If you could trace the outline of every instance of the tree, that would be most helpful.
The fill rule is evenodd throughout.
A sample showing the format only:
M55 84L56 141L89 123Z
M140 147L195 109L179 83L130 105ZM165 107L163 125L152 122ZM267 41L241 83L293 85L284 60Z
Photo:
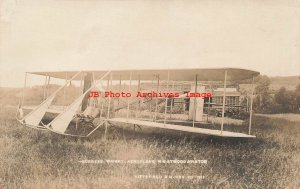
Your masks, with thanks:
M287 92L285 87L281 87L275 94L275 101L279 104L286 104L286 94Z
M295 112L297 108L296 95L296 91L287 91L285 87L281 87L275 94L274 99L276 104L280 105L279 108L281 113L294 112Z
M255 90L255 94L256 92L257 96L254 100L254 104L257 111L265 113L269 111L272 104L272 98L270 94L270 90L269 87L271 83L271 80L266 76L261 76L256 79L257 86L256 84Z
M300 82L296 87L296 88L294 92L295 96L296 106L297 110L296 110L299 114L300 112Z
M288 102L286 98L287 92L285 87L281 87L275 94L274 99L277 104L281 106L278 106L280 112L287 112Z

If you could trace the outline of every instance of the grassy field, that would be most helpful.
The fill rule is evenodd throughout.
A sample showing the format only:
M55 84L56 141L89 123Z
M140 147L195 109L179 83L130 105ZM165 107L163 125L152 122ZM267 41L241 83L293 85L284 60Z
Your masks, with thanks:
M151 130L143 129L135 132L131 129L122 130L121 128L110 128L106 140L103 139L103 129L98 130L93 136L85 140L62 136L45 131L38 131L20 126L14 118L14 109L2 106L0 110L0 184L4 189L17 188L39 189L44 188L52 189L61 188L173 188L300 188L300 122L277 118L271 118L259 116L255 116L253 122L253 132L258 138L249 140L233 139L225 139L206 136L159 130ZM191 159L202 160L207 160L207 164L106 164L83 164L78 161L85 160L106 160L172 160L176 159L185 160ZM137 175L204 176L204 179L189 178L177 179L179 178L157 179L134 178ZM241 127L248 127L246 123Z
M300 123L300 115L298 114L289 113L286 113L282 114L257 114L257 115L271 118L275 118L284 119L292 122L296 122Z

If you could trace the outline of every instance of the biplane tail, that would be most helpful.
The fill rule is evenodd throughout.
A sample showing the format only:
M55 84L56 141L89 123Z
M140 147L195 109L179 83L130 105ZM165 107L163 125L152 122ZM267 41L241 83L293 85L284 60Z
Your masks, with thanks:
M23 109L21 104L18 105L17 114L17 120L23 125L32 128L36 129L40 129L44 130L46 129L43 124L42 121L43 118L53 101L59 91L68 85L80 72L78 72L64 85L59 88L53 93L45 100L39 105L35 108L29 113L25 116L24 117Z

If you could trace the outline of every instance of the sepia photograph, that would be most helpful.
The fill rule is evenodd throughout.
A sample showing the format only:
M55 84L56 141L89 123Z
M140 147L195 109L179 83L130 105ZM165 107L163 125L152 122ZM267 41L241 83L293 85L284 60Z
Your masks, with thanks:
M0 0L0 189L150 189L233 189L237 188L254 189L296 189L300 188L300 0L249 0L245 1L227 0L170 0L166 1L136 0Z

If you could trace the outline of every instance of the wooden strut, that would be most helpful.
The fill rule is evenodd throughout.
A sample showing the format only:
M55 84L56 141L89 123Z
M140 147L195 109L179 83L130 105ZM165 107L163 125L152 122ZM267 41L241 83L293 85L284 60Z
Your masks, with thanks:
M158 98L156 98L155 110L154 121L156 122L157 121L157 117L158 105ZM157 94L159 92L160 86L160 82L159 75L157 75Z
M135 117L138 118L138 114L140 110L140 97L138 97L138 101L136 109ZM139 93L140 89L140 74L139 76L137 90Z
M79 93L80 91L79 96L83 94L83 76L84 72L81 72L80 75L80 86L79 91L80 89ZM78 125L76 123L76 131L78 129ZM81 111L82 109L82 104L81 102L80 109Z
M47 76L46 74L45 79L43 90L43 100L47 99L46 98L46 90L47 84L48 74Z
M109 94L108 104L107 117L106 119L107 121L110 117L110 109L111 101L111 97ZM112 71L110 74L110 79L109 77L107 85L108 91L111 89L112 85ZM105 124L105 130L104 139L106 139L108 124L106 120Z
M168 101L168 97L167 95L165 102L164 118L164 124L166 124L166 119L167 107ZM167 79L167 94L169 91L168 92L169 89L169 82L170 74L168 70L168 72L167 76L168 74Z
M129 108L130 110L129 98L127 98L127 114L126 117L128 121L129 115ZM129 92L131 92L132 78L132 72L130 72L130 81L129 88Z
M82 82L83 84L82 80L83 82L83 72L81 72L80 75L80 84L79 91L80 89L79 93L80 91L79 96L82 94L83 94L83 87ZM78 129L78 125L77 122L75 126L77 132ZM82 110L82 103L80 106L80 110Z
M225 106L226 98L226 89L227 75L227 70L225 70L224 84L223 99L222 110L222 114L221 129L221 135L223 131L224 121Z
M185 111L188 103L184 98L183 108L184 110ZM184 88L184 82L182 82L181 85L181 89L180 90L184 92L182 93L185 93ZM189 115L186 116L188 116L187 119L189 119Z
M126 120L128 121L129 118L130 108L129 98L127 98L127 111ZM132 72L130 72L130 78L129 91L131 94L132 80ZM122 125L122 135L124 140L125 140L124 129L124 125Z
M92 130L86 137L88 137L93 133L102 125L107 123L107 121L105 120L101 122L99 122L101 123L96 126L98 127L94 127L96 128Z
M110 112L111 100L111 96L109 95L108 103L108 107L107 118L108 120L110 117ZM110 73L110 79L109 90L113 89L112 88L112 73Z
M171 98L171 104L169 117L171 120L171 116L173 111L173 106L174 98L175 97ZM175 81L173 81L172 88L172 92L174 92L174 89Z
M66 108L66 90L68 81L67 78L67 73L66 71L65 80L66 86L64 87L63 100L63 104L65 110Z
M211 109L212 97L209 97L209 102L208 107L207 111L208 109L207 114L207 123L209 120L209 116ZM210 91L212 91L212 86L210 83L209 86Z
M121 78L121 74L120 77L118 90L121 91L122 82ZM118 98L118 103L117 107L119 108L120 104L120 98Z
M96 101L94 98L93 100L89 99L89 103L90 107L92 102L92 105L95 109L97 105L96 106ZM95 81L94 72L92 72L92 84L93 86L96 82ZM95 86L93 90L97 89L96 88Z
M250 109L249 124L249 129L248 134L250 135L251 132L252 122L253 106L253 100L254 86L254 76L252 79L252 85L251 94L250 105Z
M48 91L50 83L50 80L51 78L49 74L47 82L46 91L45 99L49 98L48 97Z
M153 120L151 119L153 119L152 106L152 99L153 99L151 96L151 100L149 104L149 111L150 109L149 119ZM154 82L154 76L152 76L151 84L151 88L153 86Z
M102 119L102 115L104 107L104 103L105 99L100 96L102 95L99 96L99 100L101 103L101 107L99 115L100 122ZM103 86L102 81L101 82L101 86Z
M197 101L195 95L194 97L194 106L193 119L193 123L192 123L194 128L195 125L195 121L196 113L197 106L196 108L197 104ZM196 73L195 80L195 93L196 95L197 89L197 84L198 86L197 79L197 75Z
M83 76L84 72L80 71L81 72L80 75L80 81L79 92L79 96L83 94L83 81L82 83L83 79ZM81 111L82 109L82 104L81 102L80 109Z

